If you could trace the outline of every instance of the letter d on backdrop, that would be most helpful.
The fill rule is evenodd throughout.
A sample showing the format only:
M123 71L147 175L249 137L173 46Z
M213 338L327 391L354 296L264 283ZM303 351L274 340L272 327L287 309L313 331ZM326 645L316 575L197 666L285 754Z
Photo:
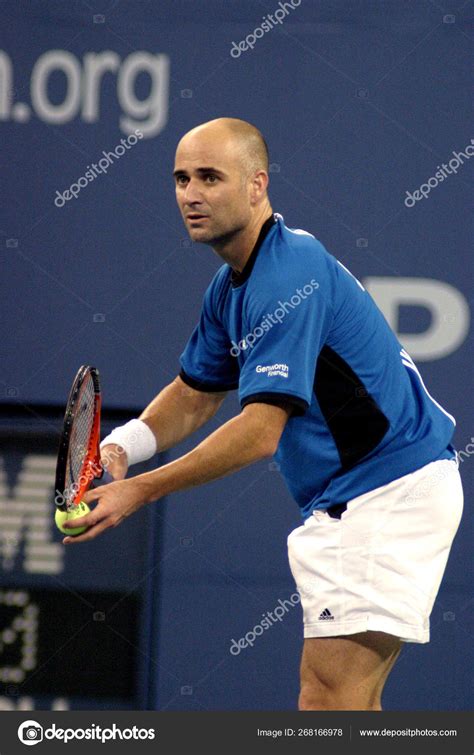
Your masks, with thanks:
M465 298L461 292L446 282L425 278L368 277L364 279L364 285L369 293L373 297L386 319L406 350L410 353L414 360L428 361L445 357L455 351L464 341L469 330L470 318L469 308ZM398 325L399 319L399 310L401 306L423 307L430 312L431 322L428 328L420 333L399 333Z

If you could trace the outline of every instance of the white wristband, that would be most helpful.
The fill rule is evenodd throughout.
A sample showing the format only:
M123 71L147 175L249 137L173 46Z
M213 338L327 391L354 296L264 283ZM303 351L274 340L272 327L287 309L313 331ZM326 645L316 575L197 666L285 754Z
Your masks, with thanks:
M136 463L147 460L153 456L157 450L157 445L155 435L146 423L138 419L132 419L124 425L116 428L100 443L101 450L105 445L112 444L117 444L123 448L127 456L129 466Z

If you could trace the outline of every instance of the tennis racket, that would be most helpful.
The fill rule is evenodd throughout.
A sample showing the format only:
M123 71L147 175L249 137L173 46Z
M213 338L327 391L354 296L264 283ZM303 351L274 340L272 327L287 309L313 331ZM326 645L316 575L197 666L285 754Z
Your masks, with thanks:
M70 511L79 504L84 494L90 487L95 479L100 479L105 472L100 460L100 429L101 395L98 369L90 366L81 366L76 375L69 394L59 446L56 470L55 489L55 504L61 511Z

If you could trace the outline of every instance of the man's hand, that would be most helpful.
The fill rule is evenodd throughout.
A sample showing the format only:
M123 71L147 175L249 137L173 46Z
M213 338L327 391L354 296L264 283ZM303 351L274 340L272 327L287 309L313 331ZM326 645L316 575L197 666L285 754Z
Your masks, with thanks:
M116 481L88 491L84 495L82 500L89 505L93 501L99 501L94 509L87 515L64 523L64 528L87 526L88 529L82 535L68 536L62 540L63 544L67 544L79 542L86 542L93 539L111 527L115 527L141 507L146 501L140 484L136 482L136 477L128 480Z
M114 444L106 444L101 450L101 461L107 472L112 476L114 480L123 480L127 474L128 468L128 461L127 456L124 450L120 445Z

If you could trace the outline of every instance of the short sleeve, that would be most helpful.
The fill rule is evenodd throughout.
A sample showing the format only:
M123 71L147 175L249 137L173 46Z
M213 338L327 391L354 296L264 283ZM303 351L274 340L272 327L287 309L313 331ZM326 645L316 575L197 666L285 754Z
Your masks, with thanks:
M232 390L238 388L239 380L239 368L237 360L230 354L231 345L229 337L223 326L217 311L216 279L214 279L206 291L199 320L180 357L180 363L181 367L180 376L186 383L197 390L207 392Z
M332 308L327 300L323 297L318 283L314 279L301 289L290 288L289 296L275 294L249 307L249 331L245 340L245 361L240 373L239 396L241 407L254 402L279 404L283 402L293 404L295 414L303 414L311 403L314 385L317 358L323 345L328 323L332 315Z

